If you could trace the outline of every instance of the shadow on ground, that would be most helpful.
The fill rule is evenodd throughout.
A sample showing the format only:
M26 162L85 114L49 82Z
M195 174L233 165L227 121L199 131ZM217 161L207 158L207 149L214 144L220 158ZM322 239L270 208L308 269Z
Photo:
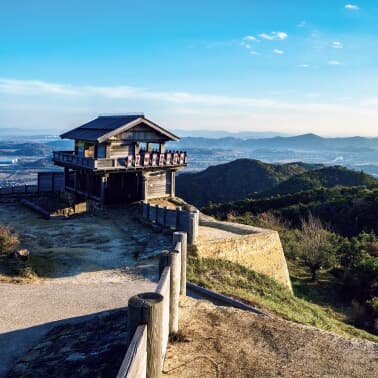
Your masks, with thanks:
M0 377L68 377L72 376L79 377L93 377L95 372L95 376L104 377L115 377L121 364L127 349L127 307L53 322L20 330L0 334L0 353L2 361L0 365Z

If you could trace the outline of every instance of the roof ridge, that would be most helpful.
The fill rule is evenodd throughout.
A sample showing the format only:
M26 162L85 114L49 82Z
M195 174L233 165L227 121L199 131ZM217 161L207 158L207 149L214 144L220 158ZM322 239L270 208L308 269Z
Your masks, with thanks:
M97 119L98 118L119 118L135 116L143 117L144 119L144 113L140 112L136 112L132 113L116 114L108 114L98 115Z

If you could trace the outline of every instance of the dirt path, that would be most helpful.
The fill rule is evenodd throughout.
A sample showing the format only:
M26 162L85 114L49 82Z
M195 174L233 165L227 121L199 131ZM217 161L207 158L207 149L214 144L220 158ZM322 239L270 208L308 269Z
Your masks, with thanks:
M378 377L378 345L372 342L355 339L351 340L329 333L273 317L265 317L233 308L217 307L205 301L197 301L185 297L181 302L180 325L182 337L180 341L169 345L164 368L166 377L192 378L197 377L220 378L233 377L237 378L256 377L286 377L290 378L315 377Z
M59 322L74 321L77 317L126 306L130 296L141 292L154 290L157 278L157 260L153 256L162 250L170 247L170 237L159 233L155 233L136 222L126 210L110 210L98 216L83 216L66 220L45 220L27 209L18 205L0 205L0 223L11 225L21 238L23 247L28 248L31 253L30 266L34 273L32 282L21 284L11 282L12 278L5 266L0 266L0 296L1 300L0 313L0 378L22 354L36 343L49 330Z

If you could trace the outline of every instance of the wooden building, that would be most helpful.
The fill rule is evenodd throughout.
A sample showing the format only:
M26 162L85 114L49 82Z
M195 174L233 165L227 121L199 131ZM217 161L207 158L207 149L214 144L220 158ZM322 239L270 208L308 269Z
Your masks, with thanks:
M138 200L147 200L153 198L175 196L175 175L177 170L187 165L187 156L185 152L177 151L167 151L165 144L169 141L179 141L178 137L151 121L145 118L143 114L130 114L126 115L100 116L96 119L61 135L61 138L74 140L74 151L54 151L53 160L56 165L64 167L65 171L65 190L105 203L130 202Z

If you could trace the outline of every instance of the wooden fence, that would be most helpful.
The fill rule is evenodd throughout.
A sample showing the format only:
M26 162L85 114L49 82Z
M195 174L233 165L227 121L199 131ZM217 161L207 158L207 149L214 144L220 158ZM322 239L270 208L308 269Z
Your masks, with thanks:
M9 195L16 195L35 194L53 192L59 192L64 191L65 187L65 183L64 172L38 172L38 178L37 185L25 185L9 186L0 188L0 195L6 196Z
M30 194L34 194L38 193L38 185L20 185L16 186L12 186L4 187L0 188L0 195L11 195Z
M180 206L175 209L171 209L167 207L163 207L158 205L152 205L145 202L141 202L141 215L143 219L151 223L178 231L182 231L187 233L188 243L191 244L195 244L198 236L199 226L199 210L189 211L183 210Z
M155 292L139 294L129 299L128 308L128 349L116 378L161 378L164 360L167 348L169 335L178 332L179 326L179 294L186 295L186 274L182 272L186 269L187 247L187 234L183 232L175 232L173 236L173 249L169 251L163 251L160 257L159 266L160 279Z

